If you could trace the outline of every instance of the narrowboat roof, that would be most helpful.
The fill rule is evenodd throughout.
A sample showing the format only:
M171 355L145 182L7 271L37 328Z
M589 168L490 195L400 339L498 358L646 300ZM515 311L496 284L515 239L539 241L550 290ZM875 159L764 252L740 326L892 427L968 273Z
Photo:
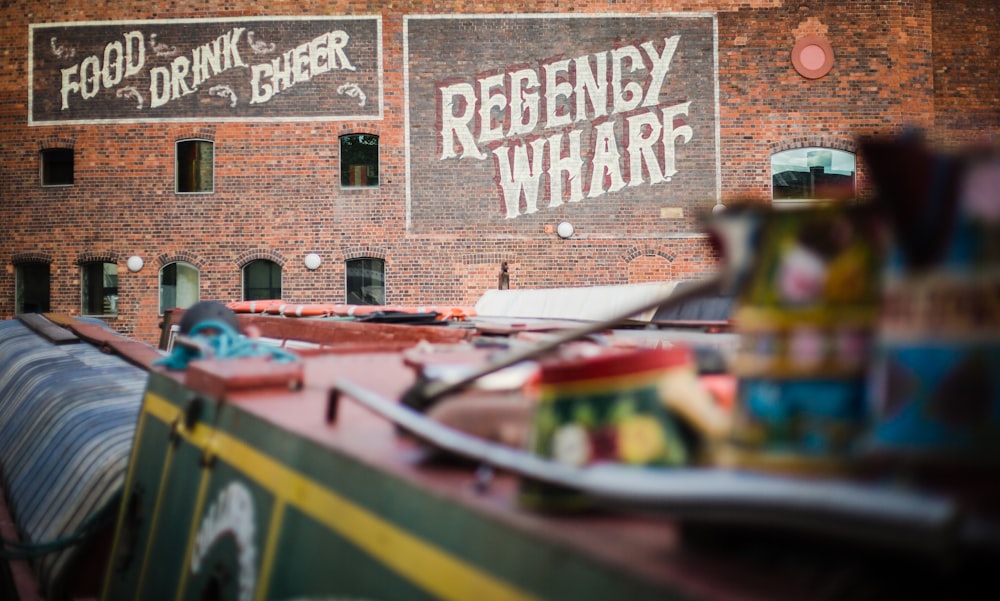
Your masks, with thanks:
M580 322L555 318L516 319L468 315L441 325L364 322L320 317L292 319L278 315L239 313L241 327L256 327L269 345L292 349L300 359L291 365L263 358L199 358L182 371L156 365L165 352L120 336L100 324L58 315L26 316L0 324L0 334L19 340L0 343L4 427L9 429L20 411L11 401L11 377L29 378L67 389L72 382L106 380L123 387L122 420L101 420L102 429L122 426L109 474L90 488L104 493L61 498L79 522L112 504L114 491L121 491L132 428L148 379L163 419L186 421L185 412L161 402L166 390L184 389L193 396L231 407L243 416L243 428L261 422L431 496L459 513L475 516L549 551L553 579L571 578L559 562L569 556L661 595L700 599L790 599L811 598L817 591L844 586L876 596L927 587L966 587L952 573L912 571L913 565L930 565L953 553L963 543L955 524L966 523L964 509L951 499L915 493L911 496L869 496L864 488L852 485L815 490L832 498L821 502L808 493L814 507L795 506L758 492L772 485L787 486L793 498L807 489L785 478L770 478L757 493L756 502L740 487L745 484L678 469L673 490L667 479L636 487L636 497L601 489L601 472L594 472L599 510L572 515L531 510L518 501L524 476L511 469L525 454L504 444L496 426L524 418L523 375L509 374L519 384L460 387L444 401L495 409L497 399L509 402L501 412L490 413L483 444L462 437L470 434L411 411L415 425L392 421L397 406L427 376L458 366L471 371L487 365L500 352L523 349L573 329ZM599 329L601 335L571 342L589 353L612 347L714 346L725 350L733 341L726 332L674 329ZM48 540L60 532L33 529L20 499L39 495L16 480L31 464L10 455L10 438L4 436L4 483L8 506L26 540ZM30 565L43 593L79 595L72 578L95 557L75 555L62 569L47 568L44 562ZM73 428L78 418L67 416L48 436L23 431L21 437L47 448L27 456L72 452L70 438L56 435L59 427ZM837 520L861 516L880 502L893 505L873 519L860 518L860 528L838 530ZM71 404L83 411L91 397L106 405L115 403L95 384ZM37 482L33 486L84 486L80 473ZM38 392L31 402L67 403L59 394ZM634 483L636 474L607 473L612 482ZM447 429L445 438L459 442L437 443L435 427ZM517 560L497 569L507 575L518 570ZM490 551L477 550L483 561L499 561ZM53 519L49 513L33 518L44 525ZM727 500L725 486L737 485ZM460 566L451 575L470 573ZM405 536L391 528L386 536Z

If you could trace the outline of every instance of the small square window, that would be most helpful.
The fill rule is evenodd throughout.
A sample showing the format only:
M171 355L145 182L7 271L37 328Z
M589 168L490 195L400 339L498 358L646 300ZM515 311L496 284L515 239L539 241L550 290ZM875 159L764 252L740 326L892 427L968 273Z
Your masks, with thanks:
M351 134L340 136L341 180L342 187L373 187L378 186L378 136L370 134Z
M41 163L40 174L42 186L68 186L74 184L74 149L53 148L41 150Z
M211 141L201 140L183 140L176 143L176 193L209 193L214 191L214 146Z

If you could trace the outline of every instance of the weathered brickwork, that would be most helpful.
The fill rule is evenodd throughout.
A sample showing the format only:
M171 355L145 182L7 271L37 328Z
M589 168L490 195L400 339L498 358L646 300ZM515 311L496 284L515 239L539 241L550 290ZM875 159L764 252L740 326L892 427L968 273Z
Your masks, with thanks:
M0 318L15 312L15 266L28 262L50 265L52 311L81 314L81 262L104 260L118 263L118 316L107 321L115 329L153 343L158 339L158 271L172 261L186 261L200 270L200 297L238 301L242 291L241 266L257 258L281 264L283 297L290 301L343 302L348 258L384 258L387 303L471 303L496 283L501 261L509 262L511 288L596 285L703 277L716 271L718 258L699 229L699 218L719 200L771 198L770 155L783 150L815 146L855 152L857 135L892 134L910 126L922 127L940 145L996 142L1000 127L1000 84L995 64L1000 52L1000 9L995 0L886 1L682 0L479 3L418 1L382 6L351 0L309 2L178 2L124 6L71 0L51 6L23 0L4 3L0 40ZM125 37L110 21L134 23L128 30L155 34L193 63L195 50L242 26L238 41L271 43L300 67L300 83L281 91L281 104L248 103L253 60L216 76L239 98L232 112L224 91L183 94L184 86L154 119L122 117L131 97L118 97L114 70L92 100L68 86L72 115L65 115L53 94L67 85L61 80L33 81L42 103L29 105L29 76L82 64L86 57L115 58L92 50L58 63L55 49L77 29L29 42L29 32L52 33L51 24L102 24L100 48ZM576 91L584 56L593 74L603 59L613 80L614 51L628 55L630 47L647 61L644 72L623 72L620 82L648 83L655 51L663 67L661 93L646 104L548 121L543 97L537 127L517 136L485 137L480 116L464 119L460 100L446 114L439 101L448 85L469 84L476 93L501 94L493 76L532 72L544 87L547 72ZM583 198L554 204L548 175L542 174L534 213L525 194L511 211L498 150L513 162L520 146L530 166L532 143L575 131L580 130ZM359 63L357 82L367 99L337 93L341 77L309 66L308 43L325 48L339 20L350 25ZM371 188L341 188L339 136L352 133L379 135L379 186ZM175 144L189 138L214 142L214 191L207 194L175 194ZM811 34L828 40L836 57L829 75L812 80L798 74L789 56L796 41ZM40 150L72 147L75 161L73 186L43 187L39 184ZM654 183L650 165L666 169L665 145L650 142L639 185L629 186L633 156L651 133L670 134L677 173ZM444 157L443 124L458 136L465 126L480 142L484 159ZM576 96L567 91L551 105L555 111L576 110ZM183 75L182 64L150 56L150 65ZM573 222L576 232L567 240L554 233L560 221ZM311 272L302 263L306 253L320 254L322 265ZM869 194L864 166L859 160L858 190ZM125 268L133 254L146 261L138 273ZM190 18L192 27L156 24ZM666 48L675 34L680 36L672 58ZM484 128L509 126L509 115Z

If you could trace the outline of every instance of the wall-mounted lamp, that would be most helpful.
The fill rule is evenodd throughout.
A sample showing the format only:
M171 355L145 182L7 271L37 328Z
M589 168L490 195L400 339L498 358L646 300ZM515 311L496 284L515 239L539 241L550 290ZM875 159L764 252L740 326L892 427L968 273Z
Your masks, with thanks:
M321 264L321 259L319 255L315 253L308 253L304 258L304 264L307 269L311 271L319 268Z
M558 224L557 229L557 233L561 238L566 239L572 236L574 232L574 228L572 224L564 221Z
M142 269L144 265L144 261L141 257L137 255L133 255L127 259L127 268L132 272L138 272Z
M720 213L726 209L726 206L720 202L718 202L713 206L712 210L712 214L716 214Z

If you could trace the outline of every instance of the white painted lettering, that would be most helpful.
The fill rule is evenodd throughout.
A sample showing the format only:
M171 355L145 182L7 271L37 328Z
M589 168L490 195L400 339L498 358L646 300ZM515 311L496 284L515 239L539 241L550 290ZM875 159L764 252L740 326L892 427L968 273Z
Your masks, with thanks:
M102 79L102 84L104 88L110 88L116 85L122 81L124 74L124 55L122 43L116 41L106 45L104 53L104 59L101 71Z
M689 114L691 101L664 108L663 115L664 132L662 137L664 160L664 176L671 177L677 173L676 164L676 149L675 142L679 137L685 144L690 141L694 133L692 128L688 125L674 126L676 117Z
M506 218L516 218L520 213L520 197L524 196L526 205L525 214L537 213L537 204L546 140L539 137L528 145L519 143L508 147L499 147L493 150L498 176L497 180L506 209ZM515 156L512 164L510 159L511 152ZM528 151L529 145L531 150L530 157Z
M95 97L99 91L101 82L100 71L101 71L100 60L97 56L89 56L82 61L80 65L81 81L80 91L82 99L89 99Z
M334 31L319 36L288 51L267 63L251 66L251 104L257 104L269 101L276 95L298 84L307 82L316 76L335 69L356 71L344 51L350 37L343 31ZM234 61L240 57L234 55Z
M61 97L62 99L61 110L67 110L69 107L69 95L72 93L77 93L81 90L78 82L74 81L74 77L78 76L79 66L75 65L61 70L62 79L61 90Z
M649 107L659 105L659 94L680 39L679 34L668 38L664 38L664 49L662 53L657 52L652 42L644 42L641 47L654 66L650 72L650 81L647 88L643 106Z
M616 114L632 110L638 107L643 97L642 87L637 81L622 82L626 72L631 73L644 69L642 58L638 50L633 46L622 47L611 51L612 59L612 79L613 113Z
M61 111L69 108L71 94L79 93L82 99L90 99L95 97L101 89L108 89L120 84L124 78L138 74L144 66L145 56L143 37L141 32L134 31L122 34L124 42L118 40L106 44L102 56L92 55L87 57L77 65L61 69Z
M284 54L272 60L271 64L272 68L272 77L275 93L279 93L289 88L293 85L293 80L291 60L292 51L289 51Z
M350 61L344 52L344 50L350 38L346 32L339 30L328 33L329 38L327 42L328 54L329 60L331 64L331 69L338 69L355 71L356 67L352 65Z
M546 118L546 128L554 128L569 125L572 121L568 101L574 92L572 84L560 75L569 71L570 60L562 60L548 64L543 67L545 74ZM565 103L560 99L566 99Z
M196 88L200 87L210 76L206 67L206 63L205 56L209 47L208 44L192 49L191 71L192 81L192 86Z
M510 111L511 115L508 136L516 136L531 133L538 124L540 103L539 84L537 73L530 69L523 69L513 72L510 76L511 86Z
M193 62L198 63L203 74L203 81L214 75L219 74L223 72L223 52L224 36L221 36L209 44L203 45L200 50L200 59Z
M239 53L238 46L239 40L246 28L237 27L231 30L219 38L219 42L221 46L221 52L223 59L223 71L238 67L246 67Z
M661 168L655 145L661 138L663 127L657 114L650 110L626 118L626 152L629 162L629 186L633 187L645 183L643 168L644 164L649 177L649 184L656 184L665 181Z
M563 155L563 134L559 133L549 137L548 141L549 155L549 165L550 207L555 207L563 204L563 186L568 181L570 188L568 202L577 202L583 199L582 184L583 180L582 173L584 162L581 155L581 141L582 131L577 129L570 132L568 136L569 150Z
M309 69L310 59L309 54L310 46L309 42L298 46L291 52L291 56L293 83L300 83L309 81L311 77Z
M503 90L505 75L501 74L490 76L479 80L479 97L483 99L479 110L480 130L479 143L483 144L503 138L504 113L507 107L507 97ZM502 93L492 93L492 91L499 88ZM495 117L499 113L499 118Z
M270 64L266 63L251 66L251 97L250 104L256 104L269 101L273 96L275 92L271 84L266 81L273 77L273 70Z
M183 56L178 56L171 63L170 75L171 93L171 100L175 100L185 95L187 95L195 91L189 88L185 79L189 73L190 65L190 60Z
M122 34L125 40L125 70L124 77L130 77L139 74L145 66L145 49L144 36L141 31L133 31Z
M596 70L591 70L589 56L580 57L574 60L576 79L575 95L576 105L575 122L607 116L608 94L607 65L607 52L595 55L595 64ZM588 113L586 105L589 98L592 111Z
M150 107L154 108L165 105L170 99L170 72L168 68L164 67L153 67L150 71Z
M484 159L486 155L482 153L476 144L471 128L475 115L476 98L474 89L471 84L461 83L440 88L439 93L442 145L441 159L458 157L463 158L470 157L478 159ZM455 145L456 140L461 151L459 155Z
M329 54L327 43L330 35L326 35L315 38L309 42L309 70L313 77L330 71Z
M493 157L497 185L507 219L538 211L541 191L546 190L549 209L646 184L659 185L670 181L677 172L677 147L694 138L694 128L686 123L691 101L668 106L661 100L681 36L664 37L662 46L650 41L569 59L539 61L537 68L520 67L505 74L484 75L473 82L448 81L438 84L440 159L463 158L486 159L485 147ZM544 137L538 129L558 130ZM589 149L583 153L584 138Z
M617 192L626 186L622 177L620 165L620 154L614 128L614 121L606 121L595 126L595 142L593 154L591 180L587 197L593 198L608 192Z

